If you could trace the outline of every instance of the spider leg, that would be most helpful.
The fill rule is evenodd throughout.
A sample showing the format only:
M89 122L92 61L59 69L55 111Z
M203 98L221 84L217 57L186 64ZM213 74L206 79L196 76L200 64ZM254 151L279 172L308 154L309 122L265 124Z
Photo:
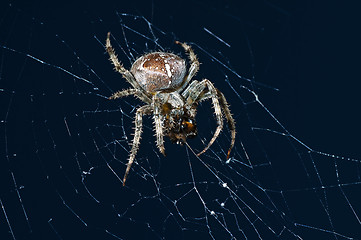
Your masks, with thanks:
M194 94L194 90L198 88L196 86L200 85L198 84L200 83L196 80L193 80L188 86L181 94L182 95L184 99L188 99L191 100L191 98L189 98L190 94ZM196 94L197 95L201 94L200 93L200 92Z
M205 79L199 83L205 87L203 88L207 87L211 97L214 110L216 116L217 124L218 125L212 138L208 144L201 152L196 155L199 156L208 150L208 148L212 145L219 135L221 131L223 128L223 120L222 118L223 116L220 105L217 95L217 90L214 86L208 79Z
M151 101L147 98L144 98L141 91L136 89L124 89L126 90L121 90L116 92L111 96L108 98L111 100L124 97L131 95L134 95L144 102L149 104L150 102Z
M231 132L231 144L229 149L227 153L227 159L229 159L230 153L235 143L235 139L236 133L235 122L229 109L229 106L222 92L217 89L217 94L220 100L220 104L225 114L230 132Z
M231 133L231 144L229 149L227 153L227 159L229 159L230 153L234 146L235 142L236 131L235 122L230 111L229 106L222 92L217 89L216 88L218 99L219 97L220 105L224 113L227 120L228 126ZM212 92L205 92L203 94L199 100L200 101L198 102L207 100L213 96L211 93ZM190 88L194 81L189 85ZM186 92L188 88L184 91L185 92Z
M198 72L200 64L198 60L196 55L191 47L185 43L182 43L178 41L175 41L175 43L182 46L187 53L191 64L189 68L188 73L182 86L181 88L176 91L180 92L187 86L190 81L195 75Z
M132 145L132 147L127 166L123 179L123 186L125 186L125 183L130 170L135 158L137 152L139 148L140 141L142 132L142 116L151 112L150 107L150 105L146 105L139 108L138 109L136 113L135 120L135 131L133 140Z
M155 127L156 136L156 140L157 146L160 152L165 156L164 140L163 137L164 136L163 131L163 126L161 116L161 111L160 100L157 95L156 93L153 98L153 108L154 110L153 114Z
M227 106L227 102L225 100L224 96L222 95L224 99L219 96L218 92L220 93L208 79L204 79L204 80L200 82L196 85L190 84L190 88L186 89L184 94L188 96L187 100L187 104L190 105L195 102L199 102L211 98L215 113L217 124L218 125L214 134L212 138L208 144L201 152L196 155L199 156L208 150L208 148L212 145L219 135L223 127L223 118L222 109L226 109L223 111L230 114L227 117L228 122L232 122L232 117L231 117L229 109L222 106ZM204 91L207 87L208 91ZM234 127L234 120L232 125ZM232 145L233 148L233 142ZM232 135L233 137L233 132Z
M110 39L110 32L108 32L106 42L106 50L109 56L111 61L113 64L116 71L120 73L123 77L124 78L132 85L134 89L142 89L131 73L131 72L124 68L122 64L120 63L114 50L111 44ZM140 91L139 93L144 99L148 99L149 101L147 102L150 102L150 100L146 94Z

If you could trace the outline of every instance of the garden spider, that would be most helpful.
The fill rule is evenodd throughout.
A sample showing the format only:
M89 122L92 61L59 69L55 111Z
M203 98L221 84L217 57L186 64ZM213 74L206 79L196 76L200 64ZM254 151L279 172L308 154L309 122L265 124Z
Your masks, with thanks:
M229 158L231 150L234 146L236 133L234 120L231 114L226 100L223 94L207 79L200 81L195 80L191 81L199 69L200 64L192 48L185 43L175 42L181 45L189 56L190 66L187 72L186 61L173 53L163 52L154 52L148 53L138 58L133 64L130 71L124 68L117 58L116 54L110 42L110 31L106 40L106 49L115 68L132 86L132 88L119 91L113 94L109 99L115 99L131 95L137 97L146 104L138 108L136 112L135 121L135 131L129 158L123 180L124 187L126 180L139 147L142 130L142 116L148 114L153 114L155 127L156 143L160 152L165 156L164 140L164 136L168 136L172 142L179 144L185 143L187 138L191 138L197 136L197 130L195 119L198 103L207 99L211 99L213 104L216 120L218 125L211 140L208 144L201 152L197 154L198 156L205 152L214 142L219 135L223 127L223 112L227 120L231 134L231 144L227 154L227 159Z

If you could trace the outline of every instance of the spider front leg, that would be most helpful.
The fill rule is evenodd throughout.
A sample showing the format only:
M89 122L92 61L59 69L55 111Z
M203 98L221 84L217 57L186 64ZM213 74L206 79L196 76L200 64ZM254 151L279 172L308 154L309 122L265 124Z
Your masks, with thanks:
M212 92L207 92L202 95L200 100L199 101L207 100L207 99L216 97L219 101L221 109L223 112L227 120L229 131L230 129L231 135L231 143L227 153L227 159L229 159L232 148L233 149L235 142L236 131L235 122L230 111L229 106L222 92L215 88L217 94L215 97ZM208 149L206 149L199 153L198 156L206 151ZM215 136L211 139L214 140L218 137L214 135ZM211 141L209 145L206 147L209 147L212 141Z
M208 150L208 148L212 145L219 135L223 128L223 117L221 109L217 95L217 90L213 85L208 79L204 79L204 80L199 83L205 86L204 87L204 88L207 87L211 97L214 109L215 115L216 115L217 125L218 125L214 134L212 138L208 144L201 152L196 155L199 156Z
M208 79L204 79L204 80L200 82L194 86L191 87L193 88L187 89L187 96L188 94L187 104L192 104L196 102L211 98L216 118L217 124L218 125L214 134L212 138L208 144L201 152L196 155L199 156L208 150L211 145L212 145L219 135L223 128L223 116L220 105L217 92L218 91ZM204 92L207 87L208 91Z
M137 152L139 148L140 141L142 132L142 116L146 114L150 114L151 110L150 105L146 105L139 108L138 109L136 113L135 122L135 131L133 140L132 145L132 147L127 166L123 179L123 186L125 186L125 183L130 170L135 158Z
M235 122L229 109L229 106L222 92L220 92L217 88L217 94L219 97L221 106L223 111L224 111L228 124L229 129L231 133L231 145L227 153L227 159L229 159L230 153L233 147L234 147L235 141L236 131Z

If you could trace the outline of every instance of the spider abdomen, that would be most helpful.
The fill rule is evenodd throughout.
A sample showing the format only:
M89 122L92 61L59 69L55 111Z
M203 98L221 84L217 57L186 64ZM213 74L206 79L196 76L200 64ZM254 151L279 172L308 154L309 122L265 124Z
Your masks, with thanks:
M140 85L146 92L153 93L157 91L173 91L181 86L185 75L187 70L185 61L177 55L171 53L159 52L154 52L145 55L137 59L133 64L130 70L136 80Z

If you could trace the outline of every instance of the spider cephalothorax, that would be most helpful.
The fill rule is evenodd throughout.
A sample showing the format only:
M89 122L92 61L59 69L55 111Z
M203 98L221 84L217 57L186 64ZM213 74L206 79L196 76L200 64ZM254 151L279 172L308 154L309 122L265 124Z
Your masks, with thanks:
M199 69L199 62L191 47L184 43L175 42L183 47L189 56L190 66L188 70L187 69L185 60L172 53L160 52L155 52L146 54L138 58L133 64L129 72L118 60L110 42L110 33L108 33L106 44L106 49L115 68L134 88L119 91L113 94L109 99L115 99L130 95L134 95L146 104L137 109L135 120L135 132L132 147L123 180L124 185L133 162L139 147L142 130L142 116L148 114L153 114L156 136L156 144L162 154L165 155L164 142L163 137L168 136L173 143L184 144L188 138L194 138L197 134L197 128L195 118L198 103L204 100L211 99L212 101L218 126L212 138L208 144L198 155L204 153L214 142L219 135L223 127L223 115L227 120L231 134L231 145L227 154L227 160L235 141L235 124L231 114L226 100L223 94L207 79L201 81L193 80L192 79Z

